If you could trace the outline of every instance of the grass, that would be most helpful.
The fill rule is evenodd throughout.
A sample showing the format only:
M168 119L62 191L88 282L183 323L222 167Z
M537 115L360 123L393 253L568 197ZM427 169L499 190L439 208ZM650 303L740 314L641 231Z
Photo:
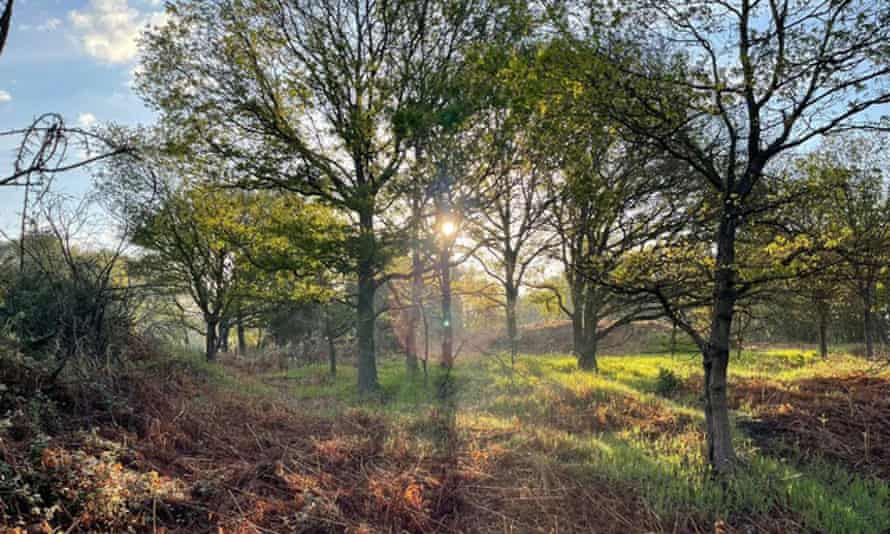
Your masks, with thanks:
M655 513L665 516L684 510L713 521L787 514L804 530L833 533L877 533L890 531L890 486L886 481L856 475L826 461L800 457L778 458L762 454L739 429L735 441L744 466L729 482L710 477L703 457L702 410L696 394L687 392L668 399L657 394L659 374L669 370L682 381L701 373L697 354L684 353L675 355L653 354L601 357L599 374L579 371L573 357L565 355L521 356L512 370L496 359L465 359L450 373L456 387L456 415L460 432L469 440L478 431L502 430L497 445L516 451L538 462L573 471L582 479L609 480L633 486ZM379 363L380 394L372 399L360 398L355 392L355 370L343 365L336 379L328 379L325 365L305 367L261 377L298 402L312 401L317 408L336 411L348 406L384 414L407 425L420 423L430 409L437 407L444 371L433 365L429 382L406 375L401 360L387 358ZM810 350L780 349L732 354L731 378L764 378L790 381L813 376L826 376L864 368L864 362L850 356L834 356L826 363Z

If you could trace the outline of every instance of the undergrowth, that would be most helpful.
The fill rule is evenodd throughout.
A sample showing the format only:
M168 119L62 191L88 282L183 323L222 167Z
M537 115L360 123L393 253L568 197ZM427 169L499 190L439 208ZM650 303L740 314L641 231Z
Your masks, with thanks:
M18 391L15 411L0 418L0 510L14 527L45 524L72 532L163 528L180 532L213 529L278 532L311 531L587 531L595 524L601 532L668 531L880 533L890 531L890 486L886 477L870 475L843 463L844 458L822 454L817 438L804 441L800 451L749 434L750 421L773 414L788 418L807 409L804 404L790 411L785 405L808 399L799 383L883 386L890 377L853 381L842 378L862 368L865 362L843 355L825 362L809 351L772 350L735 354L730 376L739 467L730 479L714 478L705 462L699 362L695 354L610 356L600 357L598 374L580 371L571 355L520 356L511 368L502 357L466 357L450 372L431 364L429 375L407 376L400 358L383 358L379 364L380 392L367 398L355 394L355 370L344 364L333 378L324 364L259 375L205 362L197 353L183 353L134 361L88 415L72 413L77 390L29 398ZM830 391L818 398L821 408L836 400L852 407L851 391L836 398Z
M711 476L703 456L703 422L699 392L701 370L697 354L661 355L600 357L600 374L580 372L573 357L562 355L520 357L512 371L493 359L466 360L452 372L458 382L459 425L466 434L502 429L497 445L584 478L609 481L632 487L662 522L681 511L697 517L705 523L724 521L741 525L754 518L785 517L781 528L836 533L890 531L890 487L887 480L859 475L813 454L775 456L762 452L742 430L735 431L740 467L728 482ZM764 379L792 382L807 377L841 375L862 370L865 362L849 356L836 356L826 363L812 351L777 349L733 355L731 375L734 380ZM383 361L380 372L383 398L370 409L403 417L433 405L436 399L420 378L406 380L400 360ZM297 369L277 378L292 382L288 391L302 398L325 398L348 405L359 402L353 392L354 376L348 372L331 382L311 385L312 377L325 372L321 366ZM748 417L752 406L739 406L736 417Z

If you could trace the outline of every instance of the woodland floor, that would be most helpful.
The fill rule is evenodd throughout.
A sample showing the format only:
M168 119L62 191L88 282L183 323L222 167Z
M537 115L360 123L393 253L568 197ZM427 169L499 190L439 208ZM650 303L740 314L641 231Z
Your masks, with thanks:
M112 385L107 397L76 383L39 399L10 396L20 403L0 431L0 532L532 532L890 532L890 375L857 358L835 355L823 362L810 352L788 349L734 354L731 395L740 465L730 481L710 477L702 457L701 373L694 354L603 356L599 375L579 371L570 355L521 356L514 367L498 357L462 357L449 377L436 367L428 380L407 377L399 358L384 359L380 366L381 393L370 399L355 396L355 372L345 363L334 380L322 364L279 373L246 373L243 360L210 367L193 356L148 356Z

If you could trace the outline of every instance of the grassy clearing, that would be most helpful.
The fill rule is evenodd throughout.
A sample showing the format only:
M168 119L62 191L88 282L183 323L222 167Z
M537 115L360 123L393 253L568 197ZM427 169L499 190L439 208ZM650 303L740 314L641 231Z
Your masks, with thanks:
M456 386L456 419L461 437L471 442L494 432L497 437L475 445L480 448L500 447L533 459L536 465L568 471L583 480L609 481L634 488L662 525L671 524L671 516L693 513L707 522L725 521L742 525L753 518L786 517L785 528L824 532L887 532L890 528L890 486L887 481L853 474L839 465L807 455L772 456L762 453L740 429L736 438L743 467L732 481L726 484L709 477L702 453L703 441L701 409L695 391L682 388L669 398L658 395L660 376L669 371L683 383L694 383L700 373L697 355L687 353L675 355L606 356L600 360L601 374L580 372L571 355L521 356L512 371L496 359L471 359L460 362L451 374ZM394 359L380 362L381 395L374 399L360 399L354 394L355 371L345 368L336 379L329 379L323 366L303 368L262 377L299 403L311 400L317 406L337 410L347 407L360 407L409 424L421 422L438 404L438 394L445 372L433 368L429 382L405 376L402 362ZM732 375L735 380L760 379L791 382L810 377L840 375L867 367L866 363L849 356L838 356L823 362L813 351L778 349L734 355ZM751 406L740 405L739 418L750 414Z

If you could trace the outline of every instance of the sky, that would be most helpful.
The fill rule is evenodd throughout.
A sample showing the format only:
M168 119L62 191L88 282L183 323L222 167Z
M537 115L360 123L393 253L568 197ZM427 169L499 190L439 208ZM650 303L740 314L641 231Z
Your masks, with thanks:
M153 115L130 88L138 57L137 38L144 27L162 23L163 17L163 0L16 0L9 39L0 60L0 131L29 125L35 117L47 112L61 113L68 124L86 127L107 122L130 125L153 122ZM17 235L22 198L21 188L0 187L0 230ZM89 190L91 180L87 171L60 175L54 183L54 190L79 196ZM0 175L8 174L14 149L12 140L0 138Z

